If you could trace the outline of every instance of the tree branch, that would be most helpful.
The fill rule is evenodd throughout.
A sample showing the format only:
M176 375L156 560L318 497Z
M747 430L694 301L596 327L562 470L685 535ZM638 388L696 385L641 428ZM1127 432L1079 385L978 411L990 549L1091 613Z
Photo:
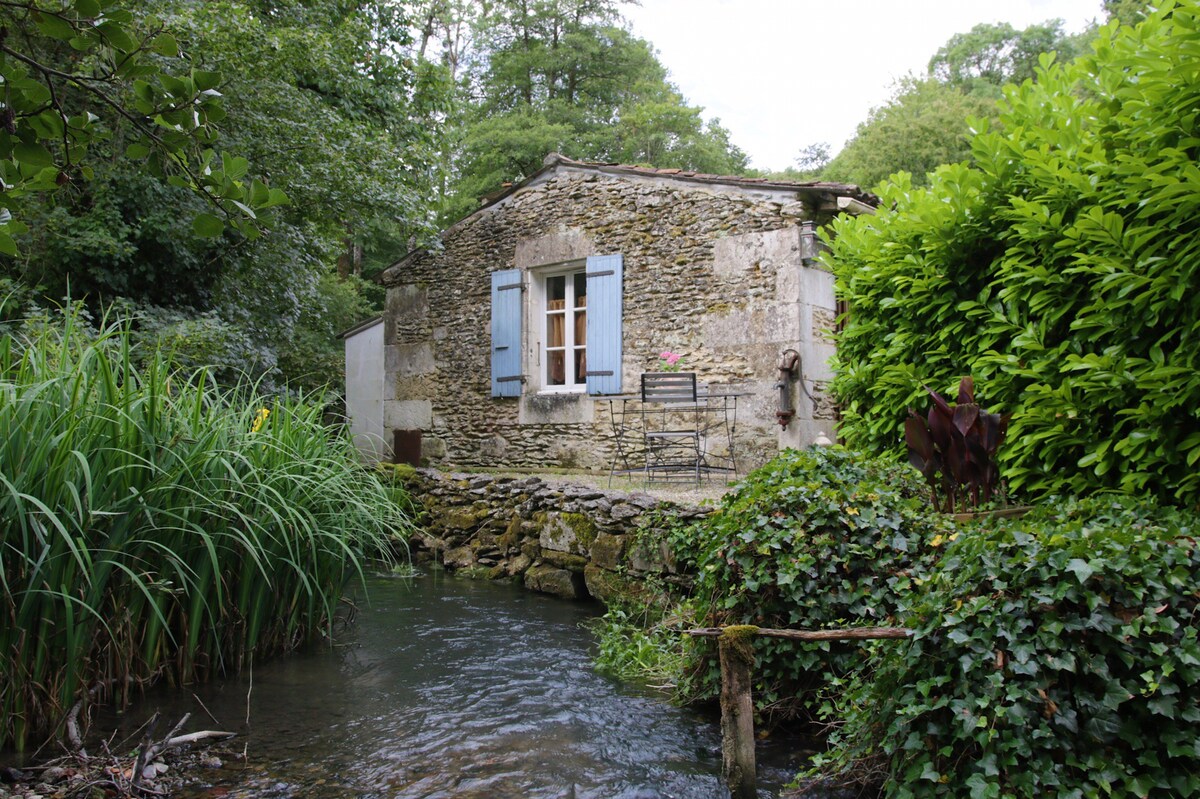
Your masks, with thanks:
M95 97L133 125L137 130L151 140L169 156L171 160L188 178L198 191L227 219L231 216L201 183L199 177L184 160L176 155L173 151L151 127L103 91L92 83L108 83L109 81L97 78L91 78L61 71L43 64L0 43L0 51L41 72L47 79L47 84L51 83L50 78L57 77L70 83Z

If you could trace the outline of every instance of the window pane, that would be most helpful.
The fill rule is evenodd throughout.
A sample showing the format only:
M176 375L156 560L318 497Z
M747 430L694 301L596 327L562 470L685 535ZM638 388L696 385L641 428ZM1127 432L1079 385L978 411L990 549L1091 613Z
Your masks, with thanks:
M565 351L560 350L547 353L547 377L549 385L564 385L566 381Z
M574 336L574 345L586 345L586 311L578 311L575 313Z
M587 284L585 272L578 272L573 275L575 300L575 307L586 307L586 300Z
M566 275L560 275L547 278L546 285L546 292L548 304L557 301L563 301L566 297ZM563 308L562 303L556 307Z
M586 350L578 347L575 351L576 361L575 384L586 384Z
M565 314L558 313L547 315L547 347L561 347L565 346Z

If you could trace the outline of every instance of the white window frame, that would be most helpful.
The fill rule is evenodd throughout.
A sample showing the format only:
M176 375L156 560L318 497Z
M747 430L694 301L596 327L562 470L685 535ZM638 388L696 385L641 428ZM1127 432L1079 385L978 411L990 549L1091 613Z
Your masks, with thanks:
M538 320L536 325L529 325L535 334L530 353L536 368L528 371L537 375L538 393L547 394L568 394L587 393L586 379L579 383L570 382L560 385L551 385L549 373L550 360L548 356L549 326L549 316L547 283L550 278L566 277L566 296L573 303L562 311L564 318L564 351L575 351L574 312L579 309L574 304L575 292L573 275L586 273L587 263L585 258L530 268L531 301L529 318ZM567 379L574 379L574 370L568 370ZM587 351L585 342L583 349L585 356Z

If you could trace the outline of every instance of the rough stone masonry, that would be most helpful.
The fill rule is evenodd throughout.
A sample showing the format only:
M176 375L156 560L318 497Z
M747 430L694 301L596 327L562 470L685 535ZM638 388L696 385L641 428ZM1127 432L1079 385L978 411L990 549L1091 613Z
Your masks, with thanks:
M609 402L583 393L549 393L527 385L519 398L493 398L490 394L489 273L501 269L531 270L592 255L621 254L624 262L622 392L636 392L640 373L657 368L660 351L681 353L681 365L704 383L742 390L733 436L742 471L763 462L784 446L807 446L820 433L833 435L834 408L826 396L835 312L832 276L813 260L813 224L825 223L846 203L874 199L854 187L831 184L787 184L575 162L553 155L544 169L497 201L442 232L440 249L416 252L386 270L384 429L389 438L394 430L421 431L423 462L432 466L607 469L613 457L614 435ZM778 361L786 348L801 353L801 381L790 386L797 418L783 431L776 422ZM528 324L525 359L537 358L538 325Z
M575 600L590 596L605 601L638 593L643 580L650 574L669 581L686 581L664 541L661 525L700 518L711 513L711 509L672 502L636 492L605 491L582 485L552 483L536 476L443 473L432 469L409 470L397 466L397 475L424 509L413 539L416 559L434 559L449 569L482 578L520 580L529 589Z

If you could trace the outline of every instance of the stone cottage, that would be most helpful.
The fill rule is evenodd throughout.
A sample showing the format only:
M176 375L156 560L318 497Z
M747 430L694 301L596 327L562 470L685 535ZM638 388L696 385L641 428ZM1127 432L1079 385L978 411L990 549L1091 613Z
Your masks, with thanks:
M838 214L872 212L876 198L854 186L829 183L789 183L632 166L578 162L553 153L536 174L488 199L487 204L441 233L441 248L412 253L385 271L383 436L397 459L437 466L608 470L618 452L622 402L613 398L639 393L642 373L660 369L665 350L681 356L678 365L714 394L736 394L736 417L727 425L740 472L766 460L783 447L809 445L820 433L833 436L834 408L825 395L836 313L832 276L817 263L817 229Z

